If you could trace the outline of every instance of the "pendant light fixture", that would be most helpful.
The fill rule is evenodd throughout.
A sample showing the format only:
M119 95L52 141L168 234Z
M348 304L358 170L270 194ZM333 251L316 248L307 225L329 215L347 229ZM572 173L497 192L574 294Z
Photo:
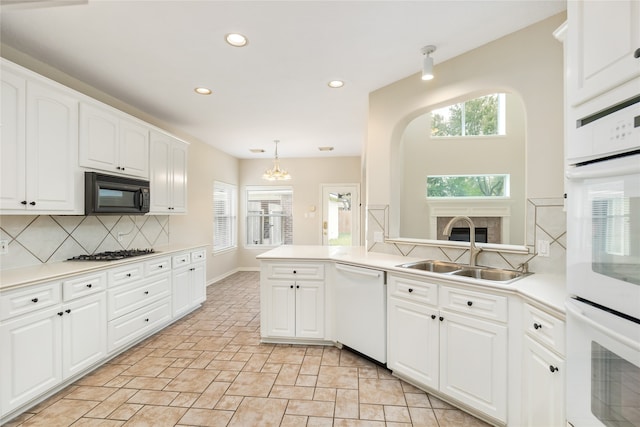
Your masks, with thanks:
M275 151L274 165L272 169L267 169L262 176L262 179L270 181L283 180L288 180L292 179L291 175L285 170L280 168L278 154L278 146L279 140L273 140L276 146Z
M434 78L433 69L434 61L433 63L433 58L428 55L436 51L436 46L432 45L428 45L420 49L424 56L423 65L422 76L422 80L430 80Z

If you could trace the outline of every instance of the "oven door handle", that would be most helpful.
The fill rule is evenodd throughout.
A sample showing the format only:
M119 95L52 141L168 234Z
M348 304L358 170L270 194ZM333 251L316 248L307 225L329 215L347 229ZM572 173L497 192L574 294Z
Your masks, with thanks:
M637 156L633 156L636 161L628 164L618 164L615 166L605 166L603 163L578 167L567 171L565 175L568 180L580 180L594 178L603 178L615 176L631 175L640 173L640 162L637 162Z
M596 329L615 340L636 351L640 351L640 343L634 340L632 340L610 329L605 327L589 318L570 301L566 301L565 306L566 310L581 321Z

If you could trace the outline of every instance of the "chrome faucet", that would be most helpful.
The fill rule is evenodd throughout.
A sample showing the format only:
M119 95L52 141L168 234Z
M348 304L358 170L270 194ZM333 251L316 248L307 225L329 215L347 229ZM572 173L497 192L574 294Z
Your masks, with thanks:
M445 236L450 237L453 225L460 220L464 220L468 223L470 230L470 257L469 266L476 266L478 254L483 250L475 246L475 226L470 218L466 216L457 216L452 218L449 222L445 227L443 233Z

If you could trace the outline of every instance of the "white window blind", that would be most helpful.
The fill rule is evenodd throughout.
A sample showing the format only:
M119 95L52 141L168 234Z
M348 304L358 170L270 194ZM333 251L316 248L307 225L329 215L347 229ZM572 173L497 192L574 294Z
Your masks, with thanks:
M292 211L293 193L291 187L248 187L246 200L247 226L247 246L276 246L293 243L293 222Z
M215 181L213 195L213 211L214 231L213 229L214 252L237 248L237 189L235 185L228 184L221 182Z

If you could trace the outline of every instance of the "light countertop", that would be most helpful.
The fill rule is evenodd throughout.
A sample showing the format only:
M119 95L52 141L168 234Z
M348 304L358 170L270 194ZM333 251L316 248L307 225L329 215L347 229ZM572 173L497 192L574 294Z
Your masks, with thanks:
M365 247L307 246L291 245L284 245L256 256L260 260L296 260L303 261L307 260L330 261L349 264L394 272L443 280L453 284L460 283L475 285L490 289L517 293L527 298L545 305L560 315L565 314L564 303L567 297L565 276L558 274L535 273L508 284L464 277L403 268L397 265L423 260L423 258L408 257L367 251Z
M60 280L69 276L92 272L104 269L111 268L127 264L173 254L174 253L204 247L208 245L199 244L201 245L169 245L154 247L154 253L120 260L108 261L65 261L49 263L13 269L0 270L0 291L18 287L26 286L38 283Z

